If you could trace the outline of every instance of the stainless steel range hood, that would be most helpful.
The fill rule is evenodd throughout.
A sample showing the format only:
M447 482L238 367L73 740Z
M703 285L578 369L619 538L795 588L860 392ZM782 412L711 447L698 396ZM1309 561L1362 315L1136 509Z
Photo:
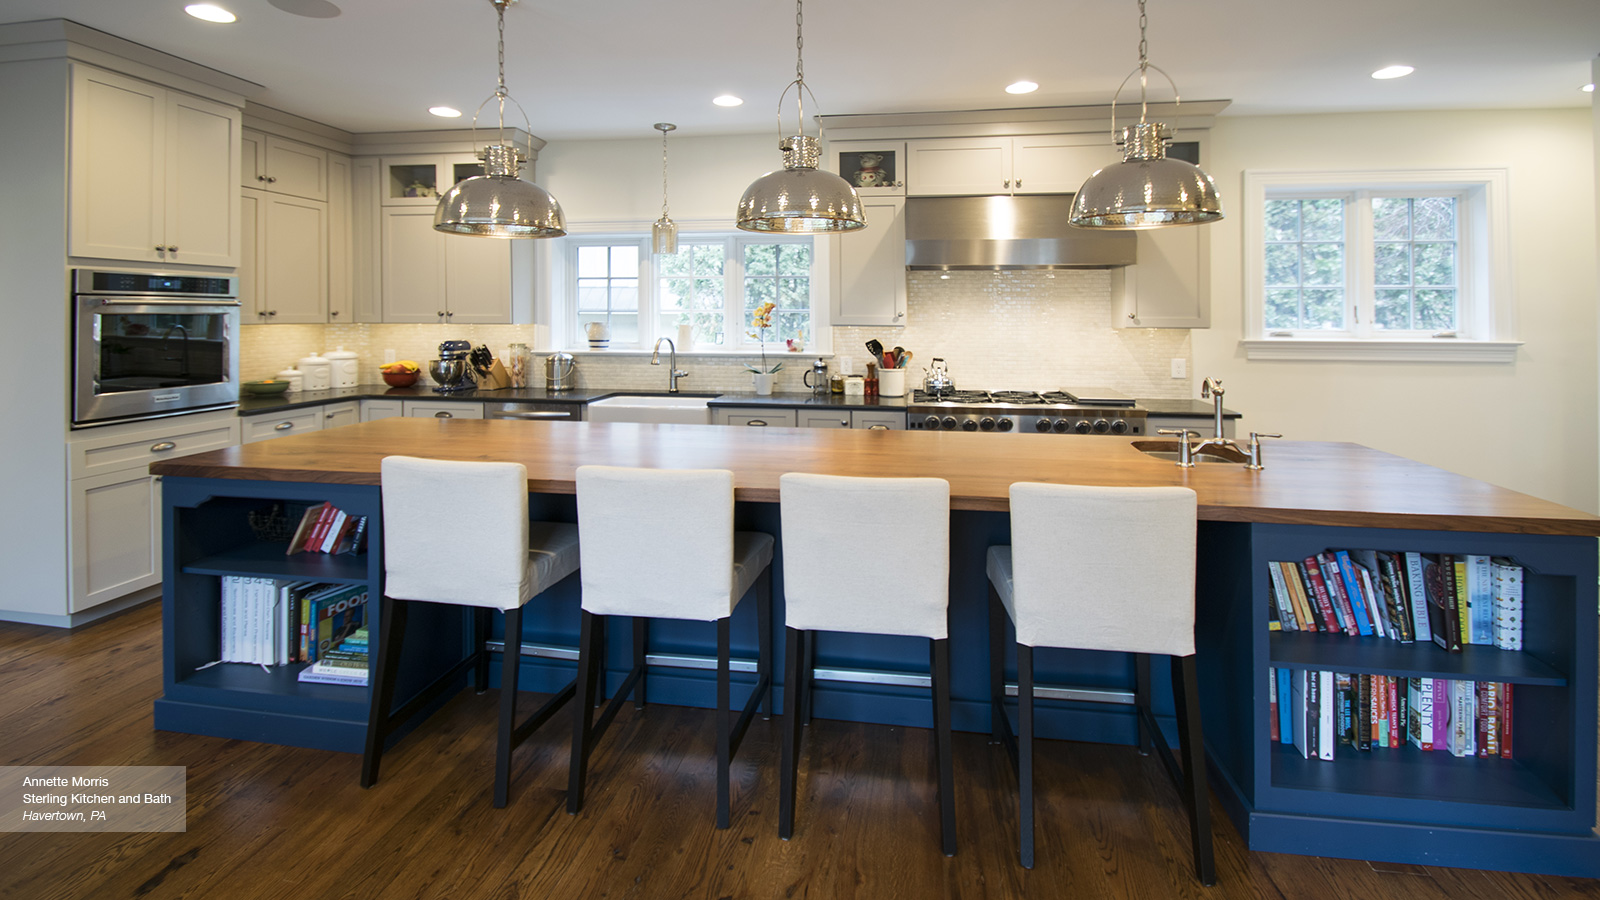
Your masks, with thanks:
M1137 239L1133 232L1073 228L1069 223L1072 195L1036 195L1032 196L914 197L906 200L907 269L1001 269L1106 268L1134 265Z

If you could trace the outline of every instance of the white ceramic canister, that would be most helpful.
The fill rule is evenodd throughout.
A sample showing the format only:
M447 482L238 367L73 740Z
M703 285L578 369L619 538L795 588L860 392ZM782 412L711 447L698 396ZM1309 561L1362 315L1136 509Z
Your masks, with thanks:
M281 380L289 382L289 386L286 392L300 392L303 388L303 373L295 368L291 367L277 373L274 377L277 380Z
M332 368L331 362L313 353L297 361L297 365L303 374L303 390L308 391L328 390L331 386Z
M340 344L335 351L325 352L321 358L331 361L331 387L338 388L354 388L358 383L359 370L358 361L358 354L352 351L346 351Z

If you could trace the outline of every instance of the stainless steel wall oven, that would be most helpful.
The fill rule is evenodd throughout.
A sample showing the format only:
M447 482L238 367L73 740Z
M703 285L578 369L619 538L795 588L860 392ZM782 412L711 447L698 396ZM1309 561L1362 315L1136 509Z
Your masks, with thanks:
M73 427L237 406L239 396L238 353L240 306L235 276L178 275L80 269L73 271L74 319L72 417Z

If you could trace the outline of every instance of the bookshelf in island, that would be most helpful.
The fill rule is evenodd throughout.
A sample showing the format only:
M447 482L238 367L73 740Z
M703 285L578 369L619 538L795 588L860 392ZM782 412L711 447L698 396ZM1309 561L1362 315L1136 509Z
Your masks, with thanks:
M298 683L292 671L204 664L217 658L217 585L223 574L347 581L382 590L379 464L385 454L517 461L527 465L535 515L574 521L574 469L585 463L734 470L739 528L769 531L779 539L773 600L783 602L778 480L787 471L876 476L891 459L896 474L941 476L951 483L952 722L960 730L988 731L985 550L1009 540L1008 489L1012 482L1188 486L1199 495L1197 649L1211 785L1252 850L1600 877L1600 839L1596 835L1597 517L1357 445L1283 441L1263 471L1214 465L1185 470L1145 455L1124 438L1018 435L1006 441L1004 466L995 464L995 441L978 434L395 418L171 460L151 468L163 477L167 544L165 695L157 702L156 727L341 750L359 749L368 697L365 687ZM1336 549L1471 555L1514 561L1522 573L1522 650L1474 644L1453 652L1422 639L1409 642L1323 631L1270 631L1271 562L1302 559ZM1269 673L1280 670L1512 685L1515 707L1512 757L1463 756L1405 746L1365 751L1339 746L1324 760L1273 739ZM251 535L247 514L274 500L332 504L371 521L365 554L284 556ZM886 681L859 685L819 682L817 715L925 726L925 693ZM1128 707L1068 697L1040 710L1041 736L1133 743L1135 731ZM914 673L916 654L888 640L841 642L819 648L819 661L838 669ZM433 626L445 647L414 648L414 689L464 655L471 634L464 619L447 611ZM1060 662L1067 680L1109 695L1131 686L1133 665L1114 654L1087 654ZM692 656L707 651L708 638L687 631L651 632L652 652ZM689 676L652 671L652 700L698 704ZM573 595L557 610L534 614L523 635L562 633ZM554 668L571 662L524 657L524 666ZM624 666L632 649L618 645L615 664Z

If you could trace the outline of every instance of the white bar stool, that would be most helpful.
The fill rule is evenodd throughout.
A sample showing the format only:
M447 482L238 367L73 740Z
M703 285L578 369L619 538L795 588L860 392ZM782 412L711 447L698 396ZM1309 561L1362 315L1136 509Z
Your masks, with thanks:
M1148 752L1152 739L1160 745L1160 758L1180 790L1189 817L1195 869L1202 884L1215 884L1209 807L1194 651L1194 601L1197 501L1194 491L1179 487L1111 487L1016 483L1010 486L1011 546L990 546L986 562L990 591L990 679L993 738L1006 744L1019 773L1021 863L1030 869L1034 862L1033 739L1033 648L1050 647L1128 652L1136 655L1136 700L1141 754ZM1181 772L1150 710L1149 654L1170 655L1182 768ZM1018 733L1013 737L1004 706L1004 638L1008 614L1016 632L1018 668Z
M942 852L953 857L957 848L951 750L948 630L949 564L949 483L939 478L868 478L789 473L779 478L785 578L786 662L784 736L782 747L779 836L786 840L792 837L801 723L808 718L815 631L831 631L929 638Z
M578 685L567 810L575 815L582 808L589 757L595 744L632 691L637 709L644 706L647 647L646 623L649 618L714 621L717 626L716 700L718 781L717 828L730 826L730 765L755 711L770 694L772 645L770 568L775 540L762 532L734 532L734 480L729 470L679 470L584 466L576 470L578 526L585 549ZM735 723L730 700L730 616L750 587L755 586L759 637L756 686ZM606 615L634 617L634 665L597 721L592 718L604 647Z
M467 666L475 668L475 686L480 693L487 689L489 613L495 608L504 611L505 630L493 805L500 809L508 803L510 752L573 696L574 684L570 683L519 725L515 724L522 608L530 599L580 569L578 529L571 524L529 522L527 469L519 463L450 461L391 456L381 460L385 581L381 602L369 719L360 782L363 789L376 783L385 741L392 731L446 689ZM475 608L474 652L397 711L391 709L404 640L408 606L417 601Z

